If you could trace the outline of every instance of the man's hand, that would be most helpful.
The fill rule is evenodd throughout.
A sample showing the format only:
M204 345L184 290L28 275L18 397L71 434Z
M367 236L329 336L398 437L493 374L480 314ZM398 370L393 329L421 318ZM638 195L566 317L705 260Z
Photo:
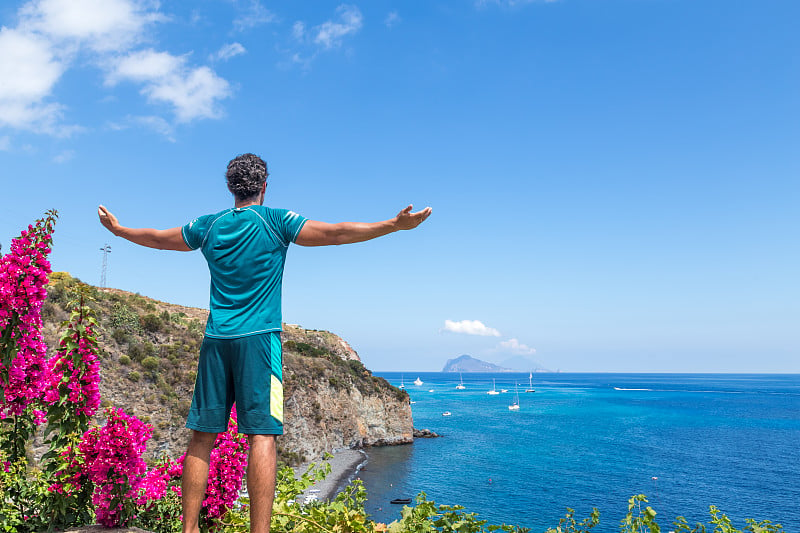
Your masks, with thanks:
M120 225L117 219L107 208L102 205L98 206L98 214L101 224L105 227L112 233L118 236L118 232Z
M182 238L181 226L165 230L159 230L148 228L129 228L122 226L114 215L103 206L101 204L98 208L98 216L102 225L116 236L121 237L134 243L147 247L166 250L187 251L191 250Z
M428 218L432 211L432 207L427 207L424 209L414 213L411 212L413 205L409 205L399 212L395 219L395 224L399 230L406 230L415 228Z

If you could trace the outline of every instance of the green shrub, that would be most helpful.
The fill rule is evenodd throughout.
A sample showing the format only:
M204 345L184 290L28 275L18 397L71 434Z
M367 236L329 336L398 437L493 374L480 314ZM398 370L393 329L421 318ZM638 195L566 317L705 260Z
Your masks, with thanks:
M177 409L178 413L182 418L186 418L188 416L191 406L191 400L182 400L178 402Z
M131 358L127 355L124 354L120 355L119 360L120 364L125 365L129 365L131 362Z
M124 344L128 341L129 337L128 333L124 329L120 328L115 328L112 333L112 338L120 345Z
M139 372L135 371L131 371L128 375L128 379L134 382L138 382L141 378L141 376Z
M63 282L57 282L48 286L47 291L47 297L46 301L48 301L55 305L59 306L63 308L67 305L68 299L67 291Z
M147 356L141 361L141 365L147 370L153 371L157 369L160 364L160 360L156 357L151 356Z
M142 331L138 315L127 305L121 302L117 302L112 305L109 321L110 328L120 329L125 332L131 334L141 334Z
M136 361L141 361L145 356L145 352L144 348L142 344L137 342L132 342L128 348L128 354L130 358Z
M158 315L150 313L142 316L140 320L142 328L147 332L155 333L161 331L163 324L161 319Z
M360 376L365 375L369 376L371 374L366 368L361 361L357 360L347 360L347 364L350 368L353 373Z
M149 341L145 341L143 344L143 348L145 356L157 356L159 352L158 347Z
M314 357L331 357L331 354L327 351L306 343L293 341L290 340L283 343L283 349L287 351L291 351L305 356Z

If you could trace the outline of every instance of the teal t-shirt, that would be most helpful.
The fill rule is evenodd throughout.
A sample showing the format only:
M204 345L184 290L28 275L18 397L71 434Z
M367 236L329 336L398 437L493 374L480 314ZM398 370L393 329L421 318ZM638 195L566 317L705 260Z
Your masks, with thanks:
M281 330L281 295L282 277L288 245L294 242L307 219L291 211L260 206L248 206L241 208L231 208L216 214L202 216L182 227L182 237L192 250L200 248L207 261L210 273L210 311L206 327L206 335L215 338L233 338Z

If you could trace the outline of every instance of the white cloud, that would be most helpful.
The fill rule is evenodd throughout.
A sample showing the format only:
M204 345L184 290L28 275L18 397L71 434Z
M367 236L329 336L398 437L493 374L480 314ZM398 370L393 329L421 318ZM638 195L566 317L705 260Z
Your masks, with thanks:
M8 136L2 136L4 137L0 137L0 151L8 151L10 148L10 137Z
M237 42L233 42L222 46L217 52L208 58L213 61L216 60L226 61L236 56L246 53L244 46Z
M161 14L148 8L158 6L141 0L34 0L20 8L21 27L33 31L46 35L55 41L65 41L86 45L95 50L104 52L125 50L140 40L144 29L148 24L166 19Z
M188 55L180 56L151 49L135 51L135 47L148 40L148 28L155 22L168 20L158 10L158 0L30 0L18 10L19 22L16 28L0 27L0 125L65 137L83 128L64 123L65 106L53 95L60 79L71 68L88 64L102 68L108 88L121 81L143 84L140 91L151 103L166 103L171 107L177 122L188 122L198 118L215 118L220 116L219 101L231 95L229 83L206 66L188 66ZM237 42L219 49L218 57L224 60L244 52L244 48Z
M53 160L55 163L62 164L67 162L74 158L75 154L74 150L64 150L55 156Z
M151 84L146 85L143 91L151 100L163 102L173 105L175 109L176 117L179 122L187 122L200 118L219 118L222 114L217 104L218 100L229 97L231 93L230 86L228 82L214 73L210 68L204 66L179 73Z
M359 9L354 5L341 4L336 10L337 16L309 29L304 21L296 21L292 26L292 38L295 43L283 51L288 58L289 65L300 65L303 69L308 69L317 56L323 51L341 47L345 38L358 32L363 25L363 17ZM298 43L301 49L295 49Z
M53 86L63 73L64 65L55 58L49 42L37 35L13 29L4 28L0 32L0 99L7 100L38 100L49 95Z
M336 9L340 19L336 21L329 20L320 25L315 28L315 33L314 42L322 46L327 49L340 46L344 37L357 32L361 29L363 21L363 17L357 6L342 4Z
M113 85L124 80L139 82L146 82L167 77L181 69L185 62L185 58L172 55L166 52L160 52L150 49L131 53L126 56L114 59L112 68L106 77L106 84Z
M507 341L500 341L500 348L506 351L511 352L515 354L526 355L531 355L536 353L535 349L530 347L525 344L521 343L516 338L512 338Z
M247 8L242 11L233 22L234 28L238 31L244 31L266 24L271 23L277 20L276 15L264 7L259 0L251 0Z
M27 32L3 27L0 31L0 124L16 128L55 134L61 134L57 125L61 119L63 106L53 102L45 101L51 94L55 85L65 70L65 65L56 58L49 42L41 36Z
M391 11L384 20L384 24L388 27L391 28L401 22L401 19L397 11Z
M131 121L135 123L146 127L164 136L171 142L175 142L175 139L173 135L174 129L171 124L161 117L157 116L139 116L135 117L131 117Z
M293 24L292 30L292 34L295 39L301 41L305 38L305 25L302 21L298 21Z
M162 117L153 115L147 116L132 116L128 115L122 122L107 122L106 127L113 131L123 131L133 127L144 127L162 135L171 142L175 142L174 131L173 125Z
M467 320L457 321L445 320L444 330L458 333L462 333L470 335L487 336L500 336L500 332L494 328L488 327L478 320Z
M171 105L178 122L188 122L200 118L216 118L222 115L217 102L230 96L231 90L228 82L214 73L210 68L204 66L192 68L186 66L186 56L175 56L165 52L158 52L152 49L132 53L117 60L107 78L107 83L113 85L122 81L130 81L143 83L142 93L146 95L149 101Z

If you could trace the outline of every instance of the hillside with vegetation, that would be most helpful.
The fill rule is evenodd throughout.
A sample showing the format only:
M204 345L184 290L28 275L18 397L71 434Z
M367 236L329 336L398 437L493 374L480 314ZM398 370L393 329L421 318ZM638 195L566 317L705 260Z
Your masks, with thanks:
M163 302L123 290L86 285L65 272L51 273L47 297L42 308L44 338L51 356L57 345L62 322L67 319L77 287L84 286L90 297L88 304L95 312L100 326L99 336L102 407L121 407L154 427L153 437L148 446L147 456L152 458L165 454L174 458L183 453L190 432L183 427L190 407L198 357L207 315L206 310ZM304 329L296 325L285 325L283 336L285 405L285 436L279 439L279 460L289 465L318 458L322 453L341 448L412 442L413 426L407 393L372 375L346 341L330 332Z

